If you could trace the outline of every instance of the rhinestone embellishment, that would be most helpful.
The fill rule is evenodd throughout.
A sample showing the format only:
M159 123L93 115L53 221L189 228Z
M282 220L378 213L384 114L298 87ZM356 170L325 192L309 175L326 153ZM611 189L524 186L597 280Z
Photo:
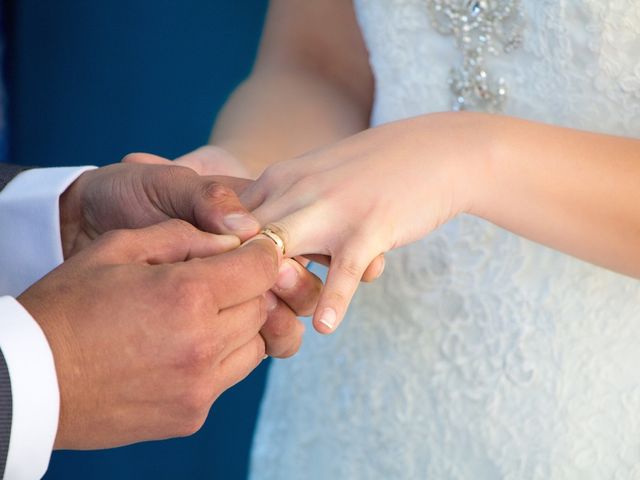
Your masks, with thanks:
M505 79L501 77L495 78L489 74L485 65L487 54L496 56L502 53L509 53L521 46L524 27L524 18L521 6L521 0L427 0L433 27L441 34L454 37L458 48L462 54L462 65L452 68L448 79L450 88L454 98L452 109L456 111L473 109L494 112L501 112L507 96L507 87Z

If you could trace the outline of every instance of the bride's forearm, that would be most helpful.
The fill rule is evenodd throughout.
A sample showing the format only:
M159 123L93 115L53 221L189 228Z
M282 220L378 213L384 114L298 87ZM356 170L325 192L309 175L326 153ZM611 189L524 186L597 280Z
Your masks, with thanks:
M481 193L472 205L471 212L515 233L578 257L628 275L640 277L640 140L585 132L524 121L506 117L492 117L489 121L496 138L482 177L484 184L477 190Z
M468 213L482 217L516 234L622 273L640 278L640 141L549 126L506 117L475 113L436 113L390 123L366 131L300 158L276 164L242 193L242 199L262 224L267 225L282 238L288 255L322 254L331 256L331 264L323 292L314 316L314 325L318 331L328 333L337 327L366 268L380 254L417 240L460 213Z
M212 136L212 143L222 147L244 162L255 177L271 163L296 156L316 148L339 140L367 128L373 99L373 76L368 60L368 54L356 18L352 2L338 1L303 2L295 0L271 0L256 64L250 77L236 90L218 118Z
M269 165L277 161L293 157L320 146L334 142L364 129L368 126L370 106L352 97L331 82L304 70L276 69L255 73L236 90L218 117L211 136L210 142L227 150L244 163L253 176L257 176Z

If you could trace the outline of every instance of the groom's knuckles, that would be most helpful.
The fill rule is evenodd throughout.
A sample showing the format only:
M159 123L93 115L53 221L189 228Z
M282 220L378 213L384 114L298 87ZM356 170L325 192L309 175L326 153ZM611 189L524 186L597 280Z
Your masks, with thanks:
M178 349L175 359L175 365L182 375L194 380L194 388L200 380L204 377L206 373L219 358L224 350L225 345L223 340L211 340L201 331L197 333L194 331L183 335L188 338Z
M231 201L237 201L237 197L232 189L218 182L205 179L201 185L201 192L202 198L206 200L211 205L221 207Z
M217 314L216 306L212 296L212 290L206 278L202 276L202 271L187 265L180 265L171 269L164 275L163 280L164 285L158 290L163 293L157 301L166 303L167 307L174 310L174 321L183 323L186 327L196 321L204 322L208 316Z
M203 206L209 210L213 216L220 220L227 214L237 212L246 212L235 192L231 188L216 181L203 179L201 186L201 197L204 202Z
M176 410L175 414L180 420L176 427L176 436L186 437L195 434L202 428L207 417L208 412L214 400L212 396L211 388L205 389L201 388L199 389L192 389L186 390L179 396L175 406Z
M258 232L260 225L244 207L231 187L208 179L202 179L201 192L195 207L196 222L204 229L216 233L236 234L243 239L247 239Z

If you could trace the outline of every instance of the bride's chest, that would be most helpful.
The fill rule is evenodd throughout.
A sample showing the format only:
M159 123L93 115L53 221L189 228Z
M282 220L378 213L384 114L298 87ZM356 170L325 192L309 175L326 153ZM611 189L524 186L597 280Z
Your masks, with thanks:
M606 132L635 136L640 135L640 0L485 0L484 5L511 3L521 11L521 44L508 54L498 45L497 54L485 53L483 62L490 74L505 78L510 94L504 113L547 122ZM377 104L373 122L378 123L435 110L451 109L451 94L448 82L452 68L459 67L462 60L461 48L454 35L442 34L435 26L431 8L434 3L457 5L461 12L478 2L462 0L353 0L358 20L370 54L370 60L377 82Z
M560 31L568 32L574 30L583 31L588 34L614 25L620 35L640 32L640 1L636 0L415 0L354 0L354 7L359 20L365 29L365 37L368 31L387 32L411 31L418 30L433 24L433 16L428 12L434 7L441 11L445 9L455 11L461 15L476 16L480 12L488 12L500 10L505 7L521 11L526 19L527 30L535 35Z

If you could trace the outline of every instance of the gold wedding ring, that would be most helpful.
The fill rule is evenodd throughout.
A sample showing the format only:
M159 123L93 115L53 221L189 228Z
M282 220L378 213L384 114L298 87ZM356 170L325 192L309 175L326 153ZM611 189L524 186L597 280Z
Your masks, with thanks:
M272 229L270 228L265 228L260 231L260 234L264 235L272 240L280 250L283 256L285 255L285 244L281 236Z

